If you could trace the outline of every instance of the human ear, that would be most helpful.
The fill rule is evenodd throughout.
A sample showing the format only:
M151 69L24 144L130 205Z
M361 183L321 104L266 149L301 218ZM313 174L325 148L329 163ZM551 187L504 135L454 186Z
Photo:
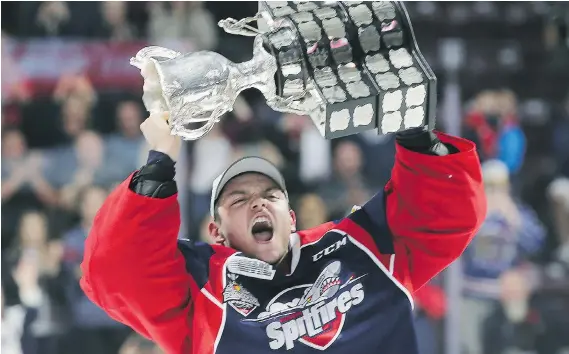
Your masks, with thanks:
M224 245L226 241L225 237L222 233L219 227L216 222L213 220L209 223L208 227L208 231L210 235L210 237L214 240L215 244L222 245Z
M295 213L292 209L289 211L291 226L291 233L293 233L297 231L296 228L296 217Z

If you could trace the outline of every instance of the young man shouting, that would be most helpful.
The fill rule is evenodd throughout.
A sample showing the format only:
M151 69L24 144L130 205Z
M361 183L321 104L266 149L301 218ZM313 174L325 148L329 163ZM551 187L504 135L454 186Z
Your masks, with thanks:
M153 115L140 126L152 150L147 164L121 184L109 197L99 212L87 241L81 286L90 298L117 320L128 325L172 354L243 353L350 353L415 354L417 350L412 323L413 293L460 256L485 217L486 205L478 156L472 142L420 128L397 134L396 162L389 183L363 206L343 219L327 223L310 230L296 230L294 211L290 209L285 182L276 167L261 158L249 157L235 162L216 179L213 186L209 232L216 241L215 245L195 244L185 239L177 239L180 221L174 165L180 149L180 139L171 135L164 116Z

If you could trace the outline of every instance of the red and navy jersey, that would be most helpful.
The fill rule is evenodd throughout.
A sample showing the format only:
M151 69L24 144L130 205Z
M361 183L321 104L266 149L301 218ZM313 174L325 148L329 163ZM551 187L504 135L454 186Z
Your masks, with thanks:
M417 354L412 325L413 293L446 267L462 253L485 217L486 207L478 158L473 143L439 133L440 140L456 147L461 152L445 156L433 156L416 153L397 146L396 160L391 179L384 189L358 210L341 220L290 235L290 268L276 267L223 246L199 244L177 239L180 223L179 207L175 196L164 199L155 199L136 194L128 188L130 178L113 191L99 212L87 241L81 285L88 296L112 317L158 343L166 352L175 354L204 353L316 353L322 351L341 354L351 351L362 353Z

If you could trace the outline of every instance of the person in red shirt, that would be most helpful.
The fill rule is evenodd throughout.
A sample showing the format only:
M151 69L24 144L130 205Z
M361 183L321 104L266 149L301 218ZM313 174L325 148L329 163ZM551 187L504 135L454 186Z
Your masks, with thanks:
M479 161L474 144L466 140L421 128L397 133L396 160L391 179L383 190L343 219L329 222L309 230L297 230L294 211L290 207L285 181L277 168L263 158L249 157L236 161L214 181L211 203L212 220L208 229L216 243L212 245L194 243L188 239L178 239L180 220L174 165L180 148L180 140L170 134L167 116L152 115L140 126L152 150L147 164L130 176L112 192L99 212L86 242L81 285L87 295L112 317L154 341L166 352L176 354L201 353L311 353L323 351L330 353L356 352L361 353L413 354L418 352L413 331L413 294L460 255L478 230L487 212Z

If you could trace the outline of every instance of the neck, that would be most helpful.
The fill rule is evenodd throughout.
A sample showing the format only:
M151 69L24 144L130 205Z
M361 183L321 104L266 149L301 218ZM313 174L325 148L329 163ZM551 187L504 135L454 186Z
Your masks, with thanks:
M288 274L290 274L291 270L291 263L292 253L289 249L283 256L281 259L274 264L277 270L282 271Z

